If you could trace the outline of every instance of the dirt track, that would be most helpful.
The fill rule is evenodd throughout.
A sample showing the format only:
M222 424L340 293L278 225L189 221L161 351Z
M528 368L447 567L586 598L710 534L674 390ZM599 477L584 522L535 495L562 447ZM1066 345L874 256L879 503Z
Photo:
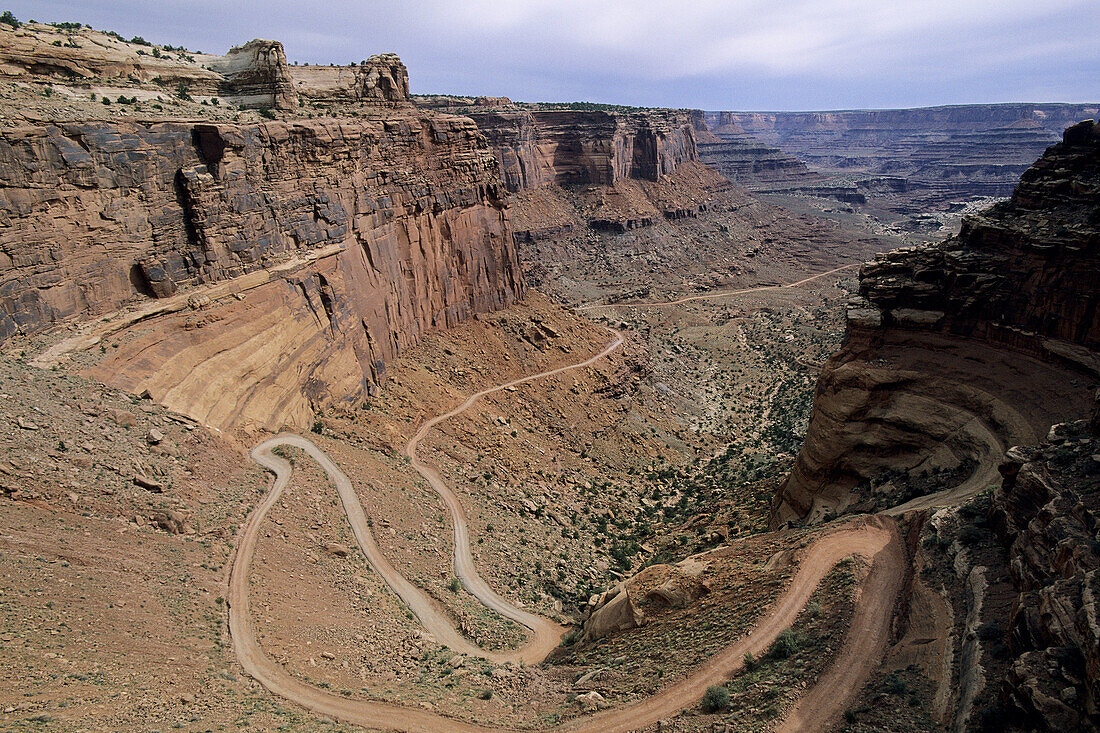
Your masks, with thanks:
M477 573L469 548L468 528L461 503L436 470L419 459L416 449L434 426L467 410L483 396L541 378L588 366L617 349L624 342L621 333L613 330L614 338L600 353L584 361L515 380L473 394L457 408L425 422L405 447L415 469L429 481L448 507L454 528L455 575L483 604L533 630L527 644L513 652L495 654L482 650L460 635L434 601L398 573L381 554L370 533L365 513L346 475L318 447L301 436L284 434L268 440L253 449L254 459L277 475L270 491L245 524L233 563L228 596L230 632L241 666L270 691L318 713L359 725L424 733L470 733L508 729L488 728L423 710L376 701L347 699L299 680L263 652L255 636L249 606L248 578L261 524L291 479L291 465L271 452L278 444L300 447L321 465L335 484L358 544L373 567L408 605L438 642L456 651L497 661L539 661L558 644L563 629L552 621L518 609L496 594ZM761 655L782 631L790 626L826 574L845 557L862 556L873 564L859 591L852 626L837 660L780 725L779 731L817 731L839 716L862 687L885 648L896 601L905 574L906 552L892 519L882 516L857 519L820 537L801 554L799 568L785 592L750 634L716 654L688 677L637 704L605 711L554 728L589 733L638 730L696 704L708 686L722 683L742 666L745 654ZM783 286L770 286L684 298L677 301L615 305L664 305L800 285L850 267L851 264Z
M608 308L621 307L660 307L676 305L696 301L714 299L744 294L797 287L821 278L856 266L862 263L853 263L808 277L798 281L781 285L762 286L728 291L722 291L686 297L668 301L640 301L586 305L576 307L576 311L585 311Z

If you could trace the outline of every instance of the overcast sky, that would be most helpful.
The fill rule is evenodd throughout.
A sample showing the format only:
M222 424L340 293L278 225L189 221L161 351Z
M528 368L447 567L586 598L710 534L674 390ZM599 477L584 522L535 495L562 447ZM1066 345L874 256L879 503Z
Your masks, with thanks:
M409 68L412 92L506 96L525 101L595 101L646 106L689 107L716 110L794 110L897 107L1019 101L1100 102L1100 8L1097 0L591 0L415 0L316 2L309 0L0 0L0 7L25 20L76 21L161 43L217 53L256 37L282 40L290 61L345 64L386 50L398 53Z

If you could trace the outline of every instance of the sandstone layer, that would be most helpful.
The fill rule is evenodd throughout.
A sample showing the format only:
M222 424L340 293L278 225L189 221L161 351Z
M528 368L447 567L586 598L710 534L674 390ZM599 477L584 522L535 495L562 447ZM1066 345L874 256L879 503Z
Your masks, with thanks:
M474 314L504 307L522 294L522 280L508 214L494 171L494 158L471 121L465 118L409 114L373 121L324 120L248 125L104 123L69 124L7 131L0 138L0 312L0 338L39 331L65 319L105 313L133 301L174 296L183 303L122 339L122 347L96 370L101 379L135 392L147 391L169 406L222 428L250 420L270 426L305 424L313 407L359 396L381 381L386 363L431 327L452 325ZM189 288L230 280L222 294L235 296L208 304L200 290L188 300Z
M775 501L774 522L819 517L830 512L891 506L946 485L981 491L997 477L989 472L1008 446L1038 442L1052 423L1083 417L1090 401L1087 385L1100 378L1096 351L1100 337L1098 245L1100 241L1100 128L1088 121L1066 130L1063 143L1054 146L1024 174L1011 199L965 221L959 235L943 242L889 253L862 267L860 293L849 305L847 334L842 349L829 360L819 380L810 427L795 469Z
M128 42L117 35L85 28L61 29L41 24L32 24L16 29L0 24L0 78L42 84L51 82L60 86L117 89L145 88L167 95L189 95L223 99L228 103L244 107L291 109L297 106L297 98L282 43L275 41L257 39L229 50L225 56L185 52L177 48L168 53L138 37Z
M397 55L388 53L372 56L360 63L348 66L296 65L290 71L296 91L303 102L329 104L333 103L348 104L385 104L399 106L410 104L408 71Z

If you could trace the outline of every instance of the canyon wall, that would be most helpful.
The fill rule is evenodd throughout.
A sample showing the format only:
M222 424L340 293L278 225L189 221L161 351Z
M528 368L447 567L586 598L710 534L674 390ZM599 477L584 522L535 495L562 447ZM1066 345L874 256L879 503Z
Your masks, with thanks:
M980 490L997 479L996 466L1007 446L1038 442L1052 423L1083 417L1091 402L1088 386L1100 377L1096 348L1100 345L1100 207L1100 128L1090 121L1066 130L1063 140L1024 173L1011 199L965 221L959 235L943 242L889 253L862 267L859 295L850 302L844 347L828 361L819 381L809 431L794 470L776 499L773 520L814 519L839 510L869 510L895 505L945 485L957 492Z
M509 217L490 150L470 119L426 114L389 115L385 120L327 120L239 125L187 123L70 123L0 132L0 338L40 331L62 320L109 312L131 302L173 298L182 304L123 333L96 372L105 381L155 398L220 428L252 421L270 427L305 424L315 407L359 397L383 379L385 363L431 328L505 306L522 294L522 280ZM226 282L222 298L212 301L197 286Z
M1047 146L1057 141L1062 129L1083 119L1096 117L1100 108L1095 104L999 104L891 110L865 110L822 112L708 112L708 123L720 136L724 131L749 135L767 145L775 146L819 171L867 174L904 179L911 190L906 199L911 211L977 196L1009 196L1018 177Z
M657 181L675 171L681 163L698 159L692 116L689 111L659 110L626 113L598 111L554 110L506 111L476 111L470 113L497 153L501 178L510 191L515 192L553 185L593 184L612 185L626 179Z

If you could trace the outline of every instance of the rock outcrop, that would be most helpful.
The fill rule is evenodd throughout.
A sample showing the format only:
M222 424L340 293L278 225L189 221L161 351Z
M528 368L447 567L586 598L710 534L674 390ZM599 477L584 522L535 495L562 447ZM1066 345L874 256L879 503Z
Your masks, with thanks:
M117 339L118 348L95 372L106 381L138 393L146 391L170 406L221 428L252 421L269 426L306 424L314 407L361 396L382 380L386 363L431 327L451 325L476 313L501 308L522 294L522 279L507 210L490 151L470 119L406 113L372 121L328 120L244 125L104 123L69 124L5 131L0 139L0 338L39 331L66 319L108 312L133 301L168 298L175 304ZM225 282L214 300L192 287Z
M555 110L476 112L470 113L497 153L501 178L510 191L517 192L552 185L596 184L611 185L626 179L657 181L675 171L681 163L698 159L692 119L688 111L661 110L627 113L600 111Z
M1100 625L1096 600L1100 595L1100 542L1096 541L1100 520L1100 440L1085 422L1056 425L1041 446L1011 449L1000 467L1004 482L993 494L989 518L1007 552L1008 573L1018 593L1004 631L1011 659L1008 674L1000 683L1001 718L1013 721L1013 730L1062 731L1096 730L1100 725Z
M828 362L819 381L809 431L793 473L776 499L774 521L814 518L836 511L891 506L936 489L953 486L955 492L978 491L996 481L995 467L1007 446L1036 443L1053 423L1085 416L1091 398L1086 385L1100 378L1096 349L1100 344L1100 162L1100 128L1091 121L1066 129L1063 143L1053 146L1024 174L1011 200L965 220L960 234L941 243L892 252L863 267L859 295L850 302L845 344Z
M192 54L177 50L165 53L158 47L139 39L128 42L118 36L86 28L62 30L41 24L28 24L16 30L0 24L0 79L114 90L143 88L153 93L172 96L182 93L198 97L219 98L242 107L292 109L297 106L297 97L282 43L276 41L257 39L231 49L224 56L196 53Z
M347 66L297 65L290 70L295 88L303 100L314 103L331 104L366 104L392 106L405 106L410 104L408 70L397 55L388 53L372 56L358 64Z
M286 110L296 108L298 101L283 46L277 41L255 39L241 46L232 48L225 56L209 60L206 64L207 68L220 74L224 79L219 85L218 93L241 107L272 108Z

